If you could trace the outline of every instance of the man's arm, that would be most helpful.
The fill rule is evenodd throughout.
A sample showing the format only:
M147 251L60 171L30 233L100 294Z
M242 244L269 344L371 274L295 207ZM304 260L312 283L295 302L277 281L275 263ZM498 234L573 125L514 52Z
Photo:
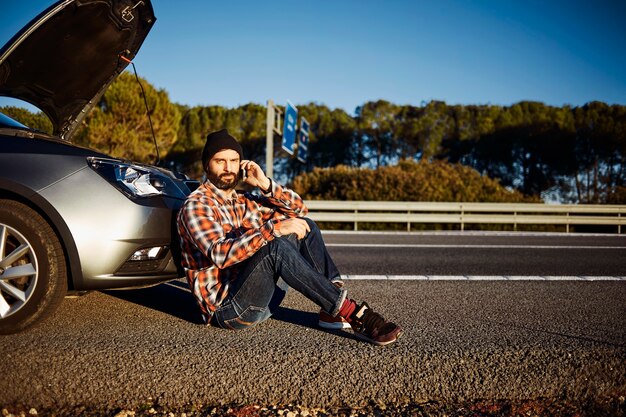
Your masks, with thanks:
M236 237L226 237L226 233L220 223L216 221L210 207L197 200L188 200L181 209L179 221L182 226L186 236L182 237L190 241L198 250L210 259L220 269L227 268L249 258L268 242L274 238L274 225L279 222L270 218L259 229L251 229Z
M306 215L308 211L302 199L298 194L268 178L258 164L249 160L245 160L241 162L241 168L246 169L247 173L245 183L255 187L259 187L262 193L264 198L271 206L282 214L287 217L302 217Z

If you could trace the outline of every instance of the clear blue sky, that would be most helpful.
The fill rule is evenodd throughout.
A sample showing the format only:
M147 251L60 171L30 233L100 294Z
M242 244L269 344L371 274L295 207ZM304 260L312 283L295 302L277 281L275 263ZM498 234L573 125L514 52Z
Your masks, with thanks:
M315 102L353 113L356 107L368 101L383 99L399 104L417 105L434 99L453 104L490 104L509 105L522 100L534 100L557 106L568 104L575 106L594 100L626 105L626 1L534 0L413 0L399 1L367 0L263 1L151 0L158 20L135 60L139 74L155 86L167 90L172 101L192 106L216 104L231 107L252 102L263 104L270 98L280 105L289 100L295 104ZM0 43L4 44L23 24L52 2L48 0L0 0Z

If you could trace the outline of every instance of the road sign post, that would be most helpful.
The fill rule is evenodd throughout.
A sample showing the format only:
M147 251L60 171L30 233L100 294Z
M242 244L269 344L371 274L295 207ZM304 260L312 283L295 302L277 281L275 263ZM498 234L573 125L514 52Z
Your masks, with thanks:
M273 100L269 99L267 102L266 129L266 175L269 177L273 177L273 166L274 144L273 138L275 134L282 135L281 128L282 112L279 108L275 106Z

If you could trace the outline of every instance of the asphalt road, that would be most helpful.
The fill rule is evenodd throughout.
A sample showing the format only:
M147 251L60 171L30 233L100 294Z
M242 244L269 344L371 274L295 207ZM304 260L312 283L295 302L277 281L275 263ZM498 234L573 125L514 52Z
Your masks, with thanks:
M325 240L342 274L368 275L373 274L398 275L448 275L455 276L478 275L530 276L626 276L626 235L598 235L475 233L402 233L398 234L384 233L325 233Z
M141 290L97 292L65 301L55 315L38 327L21 334L0 337L0 404L62 410L83 406L102 410L156 405L173 409L220 404L299 404L310 407L348 406L357 407L370 403L393 404L474 400L559 398L577 400L626 394L626 281L503 281L347 280L351 296L364 300L403 326L405 335L394 345L382 348L358 342L350 332L327 332L316 327L318 309L296 292L290 292L277 316L255 328L235 333L201 325L191 295L181 280ZM544 239L526 236L521 241L511 236L473 236L423 235L410 237L411 245L441 245L434 247L384 248L408 237L326 235L332 253L344 274L462 274L546 274L553 271L575 275L596 273L624 276L624 250L612 246L624 246L624 238ZM567 246L561 249L490 248L486 245L525 245L534 238L535 246ZM353 244L378 244L375 250L357 246L332 246L341 243ZM478 245L482 247L462 249L460 245Z

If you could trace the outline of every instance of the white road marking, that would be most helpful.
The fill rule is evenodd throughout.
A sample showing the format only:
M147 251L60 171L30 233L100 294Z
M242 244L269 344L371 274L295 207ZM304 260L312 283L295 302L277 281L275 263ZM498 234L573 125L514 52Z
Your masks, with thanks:
M626 276L479 276L427 275L342 275L342 279L347 280L386 280L429 281L626 281Z
M326 247L340 247L363 248L452 248L469 249L473 248L484 249L562 249L579 249L592 250L596 249L611 250L617 249L626 251L626 246L595 246L557 245L474 245L446 244L371 244L349 243L326 243Z

